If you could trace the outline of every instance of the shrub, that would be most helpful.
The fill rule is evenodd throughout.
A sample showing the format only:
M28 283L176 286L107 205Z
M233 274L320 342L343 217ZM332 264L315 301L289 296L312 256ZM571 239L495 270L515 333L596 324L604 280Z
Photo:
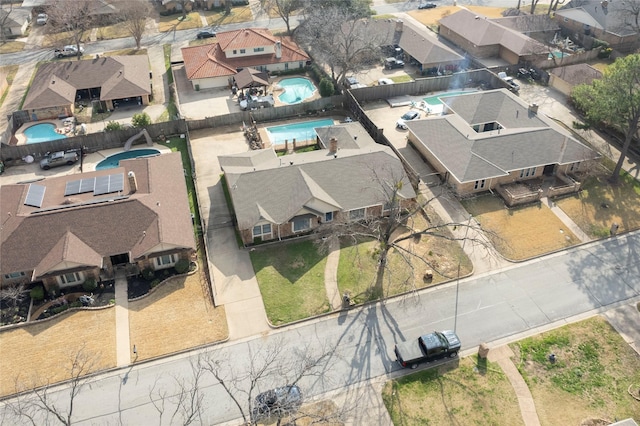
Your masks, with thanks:
M114 305L115 303L115 299L110 299L109 302L110 305Z
M189 261L185 259L179 259L176 263L174 267L176 271L176 273L181 274L182 274L186 273L189 269Z
M137 128L140 128L148 126L152 124L150 116L146 113L144 112L142 113L138 113L133 115L132 120L132 125Z
M595 49L599 47L603 47L607 48L610 46L609 43L603 40L598 39L594 39L593 43L592 48Z
M44 299L44 288L40 285L37 286L31 289L30 294L31 299L35 301L40 301Z
M324 78L320 81L319 86L319 91L321 96L323 97L327 97L332 96L334 92L334 88L333 84L329 79L325 78Z
M150 286L152 288L156 287L161 281L158 279L153 279L155 280L151 281Z
M111 131L115 131L122 130L123 128L122 124L119 123L114 121L109 121L106 125L104 129L107 132Z
M145 280L150 281L154 279L155 277L155 272L153 269L149 268L145 268L142 272L142 276Z
M69 304L69 307L72 308L81 307L83 306L81 302L78 300Z
M602 59L607 58L609 58L612 52L612 49L608 47L607 48L603 48L598 54L598 58Z
M88 292L92 292L97 288L97 284L95 279L93 278L88 278L83 284L83 289Z
M49 286L48 292L49 296L53 298L58 296L59 294L60 296L60 290L59 285L55 284L53 284Z

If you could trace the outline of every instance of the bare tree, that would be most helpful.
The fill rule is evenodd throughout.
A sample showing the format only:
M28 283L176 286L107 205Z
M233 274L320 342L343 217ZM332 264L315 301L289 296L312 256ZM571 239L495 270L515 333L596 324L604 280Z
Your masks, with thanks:
M286 25L287 29L287 34L291 35L290 20L293 13L298 10L303 6L303 0L260 0L261 7L268 12L272 10L274 11L282 18Z
M129 34L132 36L136 43L136 48L140 50L141 44L141 40L146 27L146 19L150 16L152 9L150 3L143 1L123 1L120 6L121 15L125 26Z
M82 54L81 49L81 43L85 40L85 36L92 29L95 24L95 16L89 2L85 0L74 1L58 0L53 0L48 10L49 21L54 29L58 32L64 33L67 44L72 44L76 46L77 50L77 58L79 59Z
M11 304L11 309L5 316L5 312L2 313L2 317L9 317L15 315L18 311L17 306L26 296L25 284L21 283L16 285L8 285L0 289L0 299L7 302Z
M8 7L2 6L0 9L0 41L5 41L8 32L10 20L10 16L13 9L13 4L9 3Z
M158 384L159 380L156 381L150 391L149 395L151 402L159 414L159 424L161 424L166 410L166 404L170 403L174 406L170 421L172 425L179 424L186 426L192 424L203 424L200 415L202 411L204 396L201 383L205 371L198 362L191 362L191 377L185 378L177 376L173 377L173 387L178 389L177 393L170 395L168 390Z
M368 19L355 19L355 15L343 8L333 6L323 8L307 9L304 22L296 29L296 40L308 50L315 59L329 67L334 82L341 83L348 73L357 72L374 62L379 61L382 57L380 46L390 44L395 28L387 22L378 22Z
M50 383L40 386L38 379L34 380L32 386L25 386L17 380L16 385L17 397L6 403L5 408L17 419L26 420L33 425L50 424L51 421L58 422L63 425L68 426L73 423L73 413L75 400L80 393L86 381L87 374L93 371L97 359L94 355L87 353L84 347L69 355L68 378L67 384L68 394L63 403L52 395Z

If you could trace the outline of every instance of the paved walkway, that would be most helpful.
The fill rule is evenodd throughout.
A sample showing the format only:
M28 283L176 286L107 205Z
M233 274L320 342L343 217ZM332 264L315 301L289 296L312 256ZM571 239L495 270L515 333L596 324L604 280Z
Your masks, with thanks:
M116 359L117 367L121 367L128 366L131 362L131 356L132 350L130 341L128 303L127 280L123 270L117 270L115 277L115 294L116 334Z
M340 310L342 307L342 300L337 281L337 272L340 254L340 247L338 238L332 238L329 247L329 253L327 257L327 261L325 267L325 287L328 299L334 311Z
M556 203L546 197L544 197L540 200L542 204L547 206L564 224L581 242L588 242L593 241L565 212L556 205Z
M603 315L629 345L640 355L640 312L635 304L628 304L605 312Z

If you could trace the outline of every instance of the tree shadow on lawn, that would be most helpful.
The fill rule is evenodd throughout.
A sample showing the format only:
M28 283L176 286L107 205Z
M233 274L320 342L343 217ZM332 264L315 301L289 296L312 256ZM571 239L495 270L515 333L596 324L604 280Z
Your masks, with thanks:
M327 254L320 252L318 248L310 238L302 241L298 240L286 242L280 242L277 246L271 245L253 247L250 253L252 263L256 274L263 269L267 267L273 267L279 274L290 282L294 283L299 280L325 258Z

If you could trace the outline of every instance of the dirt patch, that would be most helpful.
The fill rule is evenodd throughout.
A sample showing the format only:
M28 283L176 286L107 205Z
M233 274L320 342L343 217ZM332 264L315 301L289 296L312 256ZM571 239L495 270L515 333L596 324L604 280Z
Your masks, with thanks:
M0 333L0 346L2 350L2 358L3 372L0 376L0 395L7 395L16 392L16 379L19 387L31 387L69 379L70 360L81 351L94 362L91 372L116 367L115 308L107 308L103 310L79 311L64 314L52 320L34 323Z
M204 289L208 284L201 274L201 270L192 275L172 278L160 286L150 295L140 300L129 303L130 339L132 345L136 344L139 360L151 358L206 344L223 340L228 336L228 332L225 314L223 307L214 307Z
M586 420L592 422L583 424L601 425L593 422L600 419L612 422L616 419L637 418L640 414L640 405L626 392L629 386L640 382L640 359L634 351L602 317L594 317L588 320L535 336L510 345L516 354L515 360L532 393L541 424L558 425L579 424ZM552 352L555 356L555 363L550 363L549 356Z
M463 205L478 221L485 230L489 231L489 237L496 248L504 257L514 260L521 260L568 247L581 241L567 228L547 206L539 203L529 206L507 209L500 197L489 195L480 197L464 200Z

